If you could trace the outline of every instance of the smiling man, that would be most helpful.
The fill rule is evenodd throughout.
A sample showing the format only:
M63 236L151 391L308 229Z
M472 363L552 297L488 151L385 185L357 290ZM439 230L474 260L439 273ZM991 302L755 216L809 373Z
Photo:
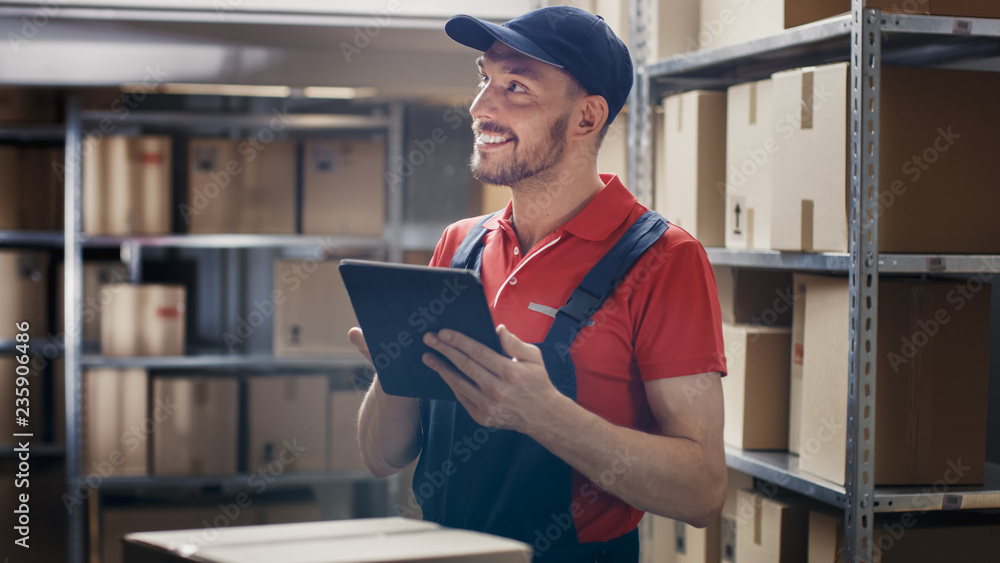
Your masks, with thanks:
M722 442L723 411L720 378L725 371L719 306L712 271L700 243L639 203L614 174L598 174L595 157L609 126L624 105L632 85L632 66L627 49L602 19L572 7L552 7L534 11L500 26L462 15L450 19L445 28L450 38L479 51L480 91L470 109L476 141L471 166L478 180L511 188L511 201L501 213L460 221L446 229L430 264L479 270L506 357L450 330L425 335L425 342L440 355L426 354L423 360L449 384L460 402L425 401L386 395L376 379L362 406L359 425L363 458L375 476L391 475L421 455L414 480L425 518L445 525L503 535L533 544L536 562L638 561L637 525L645 510L703 527L717 518L725 498L726 472ZM353 328L350 339L366 354L361 330ZM461 371L450 369L443 355Z

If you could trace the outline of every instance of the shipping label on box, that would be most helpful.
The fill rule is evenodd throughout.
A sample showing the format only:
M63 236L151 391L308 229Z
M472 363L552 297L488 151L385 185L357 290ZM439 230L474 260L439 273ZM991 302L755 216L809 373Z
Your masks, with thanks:
M153 403L170 405L173 411L171 416L156 420L153 441L153 473L163 475L227 475L237 473L237 460L238 382L232 378L156 377L153 383Z

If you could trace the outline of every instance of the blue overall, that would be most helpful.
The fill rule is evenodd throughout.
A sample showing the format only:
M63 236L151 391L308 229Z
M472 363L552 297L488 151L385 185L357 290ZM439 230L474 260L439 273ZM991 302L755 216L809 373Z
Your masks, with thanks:
M572 513L583 507L572 507L572 476L570 466L524 433L478 425L461 404L453 401L421 400L421 421L424 429L422 451L412 486L421 504L424 519L450 527L480 531L523 541L534 546L534 561L548 563L599 562L632 563L638 562L638 536L637 529L609 542L579 543ZM576 336L645 251L655 243L668 228L668 222L651 210L638 219L584 278L560 310L540 347L549 377L559 391L576 401L576 376L569 350ZM481 271L486 217L474 226L457 250L450 267Z

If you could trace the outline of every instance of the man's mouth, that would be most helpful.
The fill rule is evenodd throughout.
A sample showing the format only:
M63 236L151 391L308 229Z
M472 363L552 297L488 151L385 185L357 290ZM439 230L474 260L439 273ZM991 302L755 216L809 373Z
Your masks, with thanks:
M487 150L502 147L513 140L513 135L509 135L483 132L478 135L476 139L477 146L478 148Z

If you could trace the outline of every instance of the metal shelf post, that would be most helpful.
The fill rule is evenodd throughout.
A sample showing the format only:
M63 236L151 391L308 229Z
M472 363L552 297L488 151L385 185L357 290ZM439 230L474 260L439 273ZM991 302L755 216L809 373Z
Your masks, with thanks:
M640 202L648 205L652 203L652 195L650 181L650 134L649 119L651 114L649 73L647 67L647 35L646 26L647 0L630 0L631 16L629 24L631 51L634 67L634 83L628 99L629 108L627 123L627 161L628 165L626 176L629 188Z
M874 468L878 299L878 213L881 43L880 11L864 9L864 0L852 0L851 64L850 195L850 256L849 285L850 291L848 400L846 462L845 558L849 562L873 562L874 495Z
M81 225L82 221L82 129L79 100L73 96L67 101L65 139L64 216L65 273L64 278L65 373L66 467L66 498L73 499L80 479L82 452L82 376L80 363L82 352L82 313L83 309ZM68 511L67 530L67 559L69 563L84 563L85 509L78 503L68 502L66 506Z

